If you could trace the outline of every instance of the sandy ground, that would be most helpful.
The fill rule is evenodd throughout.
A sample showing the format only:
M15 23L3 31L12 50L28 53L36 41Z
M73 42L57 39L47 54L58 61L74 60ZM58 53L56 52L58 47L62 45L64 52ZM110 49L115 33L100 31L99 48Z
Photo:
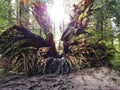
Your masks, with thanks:
M52 75L48 75L38 76L28 77L24 75L12 75L4 77L0 77L0 90L120 90L120 72L115 71L108 68L102 67L97 68L85 69L75 73L72 73L68 75L58 75L60 76Z

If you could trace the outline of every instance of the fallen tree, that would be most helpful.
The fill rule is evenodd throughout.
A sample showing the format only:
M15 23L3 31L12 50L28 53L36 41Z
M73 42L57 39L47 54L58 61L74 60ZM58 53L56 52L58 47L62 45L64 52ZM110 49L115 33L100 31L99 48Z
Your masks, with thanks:
M55 41L54 43L52 32L50 32L50 23L48 23L49 18L47 14L46 7L45 5L40 2L37 2L32 4L33 14L41 27L41 29L44 33L46 35L46 39L44 40L43 38L32 33L24 27L20 26L14 26L5 31L0 37L0 50L3 58L6 63L5 67L5 71L10 71L18 73L22 72L28 74L28 75L45 74L52 73L63 74L78 70L83 68L97 66L102 66L107 64L108 66L110 58L113 58L114 54L113 50L111 48L107 48L107 46L100 40L91 43L86 41L88 40L87 36L89 36L86 30L90 19L89 17L91 14L92 8L94 1L95 0L91 0L85 1L87 0L82 0L78 5L74 5L74 13L75 13L72 18L70 23L68 25L61 38L61 39L64 43L63 45L64 49L62 55L58 55L58 53L55 47ZM42 17L45 16L45 18Z

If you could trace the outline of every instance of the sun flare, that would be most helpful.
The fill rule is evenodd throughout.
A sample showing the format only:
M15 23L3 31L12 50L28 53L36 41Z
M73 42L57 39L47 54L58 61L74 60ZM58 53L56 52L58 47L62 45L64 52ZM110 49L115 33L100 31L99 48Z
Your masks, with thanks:
M65 12L64 5L64 4L63 0L54 0L53 4L49 6L47 6L48 10L48 13L51 19L51 21L54 26L53 25L54 28L53 29L55 33L54 38L54 39L56 43L56 49L59 45L61 36L62 36L62 33L60 29L60 25L64 26L62 25L64 22L64 25L68 23L70 20L69 14L68 16Z
M63 4L63 0L54 0L54 2L51 7L52 8L48 8L48 12L53 23L58 24L60 24L63 20L67 21L65 20L69 20L69 16L65 13L64 5Z

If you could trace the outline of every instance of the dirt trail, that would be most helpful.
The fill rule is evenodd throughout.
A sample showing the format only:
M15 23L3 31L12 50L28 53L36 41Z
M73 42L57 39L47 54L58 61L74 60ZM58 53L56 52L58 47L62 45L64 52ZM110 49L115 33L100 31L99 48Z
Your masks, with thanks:
M22 75L12 75L5 77L1 77L0 80L0 90L120 90L120 72L115 71L108 68L102 67L98 68L85 69L75 73L72 73L68 75L59 75L61 76L51 75L37 76L29 77Z

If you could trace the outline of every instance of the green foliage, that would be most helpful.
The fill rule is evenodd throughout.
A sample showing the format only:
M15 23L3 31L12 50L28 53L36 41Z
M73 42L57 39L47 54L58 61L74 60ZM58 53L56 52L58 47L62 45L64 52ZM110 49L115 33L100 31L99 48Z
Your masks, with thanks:
M108 0L102 0L98 1L96 0L96 4L95 2L93 10L94 14L93 12L92 16L91 20L92 18L91 23L94 25L92 27L96 29L100 34L101 32L101 36L105 38L103 39L105 39L107 32L108 34L110 30L111 33L111 28L112 30L111 25L110 19L113 17L116 17L117 23L116 21L116 25L118 23L120 19L119 20L120 14L120 9L117 7L120 7L120 2L116 0L112 0L106 1ZM96 8L97 6L98 8L94 10L94 8Z
M115 51L115 56L114 57L111 61L111 64L114 65L112 66L117 68L120 69L118 68L120 65L119 66L120 59L119 61L119 56L118 52L116 52L117 49L119 52L120 48L120 44L119 35L115 37L114 35L114 31L115 31L113 27L112 28L110 19L114 17L115 18L117 19L114 21L117 27L119 28L120 26L120 1L118 0L96 0L94 4L93 11L91 18L91 23L90 23L91 25L89 29L88 27L88 31L90 34L87 41L92 42L96 41L100 39L101 39L101 41L105 43L105 46L106 44L109 49L109 47L111 48L112 46L114 53ZM99 8L96 8L97 7Z
M120 52L116 52L115 57L114 59L110 61L112 65L112 69L113 68L120 71Z
M12 1L10 0L1 0L0 3L0 34L9 27L13 24L14 20L15 20L13 16L14 16L14 11L10 2Z

